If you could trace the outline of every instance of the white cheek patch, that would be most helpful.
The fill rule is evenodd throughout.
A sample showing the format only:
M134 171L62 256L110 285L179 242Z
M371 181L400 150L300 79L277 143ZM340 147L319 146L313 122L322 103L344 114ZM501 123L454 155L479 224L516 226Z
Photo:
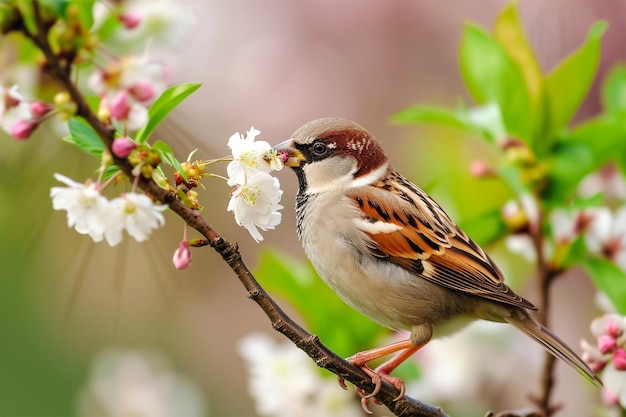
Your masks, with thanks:
M349 188L353 178L357 163L353 158L335 157L337 156L306 164L303 167L307 182L307 193L318 193L328 191L338 191Z
M371 222L364 219L359 218L357 219L352 219L357 228L367 233L375 235L381 233L391 233L403 229L403 227L393 223L389 223L381 221Z

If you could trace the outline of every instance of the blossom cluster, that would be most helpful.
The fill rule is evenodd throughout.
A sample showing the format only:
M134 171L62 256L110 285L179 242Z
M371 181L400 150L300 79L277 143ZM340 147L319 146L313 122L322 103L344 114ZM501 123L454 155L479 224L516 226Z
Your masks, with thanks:
M561 247L567 247L582 237L587 251L590 255L603 257L610 260L622 270L626 272L626 206L621 206L613 210L607 206L589 206L576 208L558 208L551 211L549 218L549 224L551 233L543 246L544 256L549 259L554 257ZM504 206L502 211L505 222L515 230L518 226L538 229L538 217L539 209L533 198L524 196L518 200L511 201ZM511 234L507 238L507 245L511 251L521 254L530 261L534 261L536 255L533 248L532 238L527 234ZM626 196L626 184L619 174L614 177L610 178L611 189L605 191L605 197L610 198L614 196ZM594 190L602 189L603 184L595 184L601 174L594 174L583 181L584 185L594 181ZM589 194L581 186L581 194ZM609 179L603 179L605 183Z
M2 129L16 139L21 140L27 139L45 118L52 108L51 106L45 103L38 101L29 102L18 90L18 86L14 85L10 89L0 85L0 125Z
M245 360L248 367L249 377L249 391L254 400L257 411L260 415L276 417L308 417L361 416L363 412L359 403L348 392L338 389L336 378L323 378L307 355L289 342L277 343L268 335L258 333L246 336L239 344L239 351Z
M110 246L115 246L122 241L124 230L139 242L145 241L153 230L165 224L162 212L167 206L157 205L146 195L133 192L125 193L115 198L110 200L101 194L100 185L92 182L85 184L78 183L60 174L54 174L57 180L67 185L67 187L53 187L50 192L54 209L67 211L68 227L73 227L78 233L89 235L95 243L105 239Z
M282 169L284 161L284 155L279 155L266 141L254 141L261 132L253 127L247 132L245 137L238 132L232 135L228 142L228 146L231 150L233 159L227 166L228 184L234 187L231 193L231 197L227 210L233 212L237 224L246 228L256 242L262 241L263 237L258 229L265 230L273 229L281 222L281 214L279 210L283 208L279 203L282 195L278 179L270 175L269 172Z
M166 88L166 70L161 63L149 60L147 56L136 56L130 55L113 61L105 68L97 69L89 76L88 81L89 87L101 98L98 110L98 115L102 120L119 124L123 129L136 130L143 126L148 120L148 105Z
M604 384L604 400L609 405L619 405L626 410L626 318L617 314L607 314L591 322L591 332L596 338L595 345L584 340L580 341L583 352L583 358L595 372L603 372L602 377Z

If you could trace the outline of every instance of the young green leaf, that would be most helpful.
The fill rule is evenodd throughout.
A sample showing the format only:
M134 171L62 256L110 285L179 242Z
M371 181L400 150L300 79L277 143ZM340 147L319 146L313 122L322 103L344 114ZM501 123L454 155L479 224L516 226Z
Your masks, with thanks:
M603 35L607 28L607 22L598 22L592 26L583 45L563 61L546 76L545 83L550 112L549 129L549 136L555 136L565 128L581 104L589 89L595 76L599 61L601 42Z
M612 262L608 260L599 258L592 258L585 261L585 267L592 278L597 287L605 293L620 314L626 314L626 272L622 270Z
M87 153L98 158L101 158L102 154L106 148L103 142L93 129L89 125L79 120L82 120L75 117L70 119L68 123L71 136L71 139L65 138L66 141L74 143L82 150Z
M608 113L626 122L626 66L622 65L616 65L610 72L604 82L602 90L602 96L604 107Z
M483 106L477 106L470 109L460 108L455 112L444 108L419 106L412 106L395 113L392 117L392 122L403 123L425 123L457 129L471 135L483 138L489 142L493 143L496 139L506 137L506 131L498 105L494 103L490 103Z
M483 131L470 122L464 117L459 114L445 108L418 106L412 106L401 110L393 115L391 121L398 123L425 123L447 127L457 129L478 136L485 136Z
M168 114L186 98L200 87L201 83L187 83L173 86L165 90L151 105L148 112L148 123L141 128L136 134L134 139L138 143L145 143L156 128Z
M496 19L493 32L495 39L502 45L521 71L529 95L532 112L532 117L529 121L534 125L532 131L534 141L539 141L543 136L544 122L547 117L546 111L547 101L543 81L543 75L533 50L529 43L519 17L517 2L509 2ZM542 148L541 144L537 143L531 147L536 150Z
M185 181L188 181L188 178L185 172L180 163L175 156L173 151L169 145L161 140L156 140L152 147L159 155L162 161L175 168L179 174L183 177Z
M587 175L598 169L613 159L619 163L619 158L626 154L626 126L608 117L599 117L580 124L565 136L561 137L555 144L552 153L552 159L548 177L547 187L544 191L544 198L556 202L569 198L582 179Z
M463 78L468 91L477 104L483 105L494 102L499 106L508 134L527 141L531 138L533 118L529 93L521 70L500 43L483 30L473 25L467 24L465 28L460 49L460 65Z

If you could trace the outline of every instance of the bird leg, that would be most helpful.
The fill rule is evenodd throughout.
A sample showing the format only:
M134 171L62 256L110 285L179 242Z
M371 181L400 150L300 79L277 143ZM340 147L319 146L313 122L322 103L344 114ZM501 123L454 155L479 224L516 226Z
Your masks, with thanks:
M368 399L376 396L380 391L383 381L387 382L400 391L396 401L403 397L405 392L405 387L403 381L399 378L388 375L402 363L424 345L414 345L409 338L403 341L397 342L384 346L360 352L346 359L349 362L363 370L371 378L376 388L371 393L367 394L357 388L357 393L362 396L362 401L365 401L364 406L366 406ZM366 365L371 361L396 352L400 352L391 359L373 370ZM347 389L344 379L339 377L339 383L342 388Z

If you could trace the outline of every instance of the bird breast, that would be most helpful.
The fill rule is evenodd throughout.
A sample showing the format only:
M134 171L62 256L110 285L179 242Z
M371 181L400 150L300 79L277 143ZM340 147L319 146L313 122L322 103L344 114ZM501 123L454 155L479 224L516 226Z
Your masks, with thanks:
M374 257L368 249L369 237L354 225L354 220L362 218L360 212L353 202L339 192L327 192L318 194L299 194L296 201L297 231L305 252L319 275L349 306L388 328L410 330L414 326L425 324L441 330L452 327L447 333L455 331L457 326L450 323L459 321L466 324L463 317L468 316L474 307L472 300L463 295L429 282L383 258Z

